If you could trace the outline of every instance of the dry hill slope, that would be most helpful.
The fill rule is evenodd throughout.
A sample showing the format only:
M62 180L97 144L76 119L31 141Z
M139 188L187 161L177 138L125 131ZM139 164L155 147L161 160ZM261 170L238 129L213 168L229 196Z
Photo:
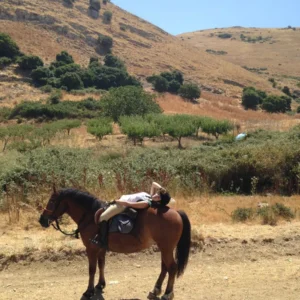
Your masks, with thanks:
M185 74L186 78L205 85L223 89L227 95L239 95L242 86L253 85L266 90L271 90L270 83L247 70L206 53L193 46L186 43L179 38L172 36L153 25L123 10L111 3L102 6L99 18L95 20L88 15L88 0L76 0L73 8L64 7L63 0L49 0L45 1L33 0L0 0L0 31L10 34L20 46L23 52L39 55L49 64L54 59L56 54L62 50L67 50L73 55L76 61L86 65L90 57L96 55L97 38L99 33L111 36L114 41L113 53L121 57L126 63L130 72L142 78L157 72L173 69L179 69ZM102 17L105 10L111 10L113 15L112 24L103 24Z
M300 28L294 28L268 29L253 28L233 27L229 28L205 30L182 34L178 37L192 45L204 51L208 50L228 52L222 54L219 52L219 57L232 63L249 68L255 73L266 79L273 77L281 85L288 85L294 88L300 88ZM230 34L231 38L220 38L218 34L224 34L226 33ZM250 42L249 38L258 40ZM216 56L214 53L210 56Z

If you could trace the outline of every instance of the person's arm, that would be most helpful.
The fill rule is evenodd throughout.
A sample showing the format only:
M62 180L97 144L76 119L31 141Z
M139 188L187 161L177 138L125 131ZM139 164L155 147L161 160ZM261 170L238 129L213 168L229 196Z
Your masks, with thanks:
M161 185L157 184L159 183L153 182L151 186L150 195L153 196L156 192L162 188Z
M149 202L147 201L131 202L126 201L119 199L121 200L116 200L116 204L117 203L126 207L130 207L138 209L148 208L149 206Z

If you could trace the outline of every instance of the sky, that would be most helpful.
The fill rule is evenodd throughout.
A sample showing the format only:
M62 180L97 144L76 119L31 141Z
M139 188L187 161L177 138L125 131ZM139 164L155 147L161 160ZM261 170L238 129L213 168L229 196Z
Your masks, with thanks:
M300 27L300 0L250 0L246 1L242 0L183 0L112 0L113 3L133 14L138 16L148 21L174 35L182 33L195 31L205 29L219 28L237 26L249 27L274 28L280 28L289 26Z

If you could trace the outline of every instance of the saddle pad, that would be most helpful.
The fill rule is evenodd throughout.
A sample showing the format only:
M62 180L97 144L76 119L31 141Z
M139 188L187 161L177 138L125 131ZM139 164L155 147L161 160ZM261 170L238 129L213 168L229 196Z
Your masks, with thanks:
M126 215L124 214L120 214L114 217L113 217L109 224L109 232L116 232L125 233L130 233L133 228L134 224L134 221Z

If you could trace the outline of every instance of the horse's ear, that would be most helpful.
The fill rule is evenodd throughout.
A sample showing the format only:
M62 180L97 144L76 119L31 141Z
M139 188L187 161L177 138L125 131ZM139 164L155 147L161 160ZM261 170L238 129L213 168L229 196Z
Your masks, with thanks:
M56 194L57 194L56 184L54 182L53 184L53 193Z

